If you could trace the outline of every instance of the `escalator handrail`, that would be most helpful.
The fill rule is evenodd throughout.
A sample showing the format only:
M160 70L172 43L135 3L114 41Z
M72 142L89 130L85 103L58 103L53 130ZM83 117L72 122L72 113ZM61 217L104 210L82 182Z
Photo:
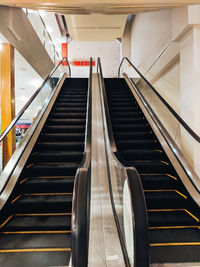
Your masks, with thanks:
M90 58L90 66L88 86L87 108L86 117L85 145L84 152L84 157L81 163L80 167L77 171L75 178L73 194L72 207L72 267L87 267L88 259L89 232L90 202L90 184L91 172L90 168L91 160L91 130L92 96L92 58Z
M109 141L111 150L115 158L116 162L124 168L126 174L131 200L132 221L133 223L132 227L134 235L133 237L134 243L134 267L145 267L149 266L150 257L149 256L149 243L148 228L149 230L147 211L145 198L143 189L140 177L137 171L134 167L125 167L118 159L117 154L117 150L114 138L113 133L110 115L106 93L104 80L102 70L100 58L98 58L97 65L97 74L99 72L102 86L104 107L105 109L106 120L108 132ZM112 187L111 181L110 180L111 201L114 213L115 221L117 217L116 210L114 206ZM118 229L120 239L121 239L121 231L119 228L119 223L117 218L116 224ZM126 263L129 261L126 257L126 252L123 251L125 259L126 265L128 266L130 265ZM120 240L121 244L122 244L123 240Z
M139 75L152 90L157 96L161 101L173 115L179 122L187 131L199 144L200 142L200 138L190 127L176 112L165 100L157 91L151 84L141 73L133 64L127 57L124 57L121 62L119 66L118 73L118 77L120 77L120 73L122 65L125 60L129 61L128 62Z
M69 72L69 77L71 77L71 69L67 57L63 57L62 59L57 65L45 79L41 85L35 92L28 101L18 113L12 121L2 133L0 136L0 142L2 142L7 135L15 125L16 123L21 117L30 105L34 100L35 98L43 88L44 86L55 72L65 59L66 61L68 66Z

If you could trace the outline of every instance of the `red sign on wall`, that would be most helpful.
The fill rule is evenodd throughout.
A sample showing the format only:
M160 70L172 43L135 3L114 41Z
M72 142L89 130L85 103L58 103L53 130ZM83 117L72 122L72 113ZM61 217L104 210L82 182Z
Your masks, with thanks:
M90 65L90 61L82 60L83 61L78 61L74 60L73 62L72 60L72 66L89 66ZM95 61L92 61L92 65L95 66Z
M60 44L62 45L62 59L64 57L68 57L68 45L69 44L65 43ZM62 64L63 66L67 66L67 62L65 61L63 61Z

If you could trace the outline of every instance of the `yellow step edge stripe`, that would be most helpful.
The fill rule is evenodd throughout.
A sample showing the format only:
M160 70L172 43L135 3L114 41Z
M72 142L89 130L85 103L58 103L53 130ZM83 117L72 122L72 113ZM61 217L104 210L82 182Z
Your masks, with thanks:
M151 212L161 212L176 211L184 211L188 214L198 222L200 222L200 220L190 212L186 209L150 209L146 211Z
M0 236L2 234L67 234L73 232L68 230L67 230L65 231L19 231L11 232L13 231L9 232L0 232Z
M30 168L30 167L36 165L34 164L29 164L27 167L27 169Z
M28 180L30 178L26 178L24 179L19 183L21 184Z
M174 179L175 180L177 180L177 178L169 174L165 174L168 176Z
M185 229L196 228L200 229L200 226L161 226L159 227L149 227L150 230L153 230L156 229L154 230L159 229Z
M36 249L4 249L0 250L0 253L9 253L24 252L57 252L61 251L65 252L67 251L71 251L71 248L40 248Z
M70 216L73 214L71 213L40 213L36 214L15 214L15 216Z
M180 195L184 198L187 199L187 196L186 196L177 190L167 189L162 189L164 190L160 189L158 190L144 190L144 192L175 192Z
M1 224L0 228L1 228L14 216L12 215L6 219L3 224Z
M17 196L14 200L12 200L11 204L12 204L22 196L23 195L21 195Z
M184 209L186 212L198 222L200 222L200 220L190 212L186 209Z
M165 164L168 165L169 165L169 163L164 161L160 161L160 162Z
M162 153L164 152L162 150L158 150L158 149L154 151Z
M196 246L194 245L198 246L196 245L200 246L200 242L183 242L185 243L179 242L181 243L152 243L151 242L150 247L154 247L167 246Z

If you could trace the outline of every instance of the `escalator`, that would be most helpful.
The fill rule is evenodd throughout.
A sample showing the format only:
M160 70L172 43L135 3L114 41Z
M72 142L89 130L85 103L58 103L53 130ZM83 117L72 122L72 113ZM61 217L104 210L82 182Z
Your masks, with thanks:
M149 229L150 251L151 263L158 263L156 264L169 263L200 262L200 225L199 220L200 216L200 212L199 208L187 191L153 131L124 79L116 79L106 78L104 79L110 114L114 138L117 149L116 155L123 165L128 167L133 166L137 169L140 175L145 195L149 224Z
M61 89L50 113L27 161L24 166L17 183L5 206L1 211L0 216L1 220L0 225L0 266L4 267L51 266L69 266L72 244L71 228L72 202L74 181L77 170L80 166L84 155L88 85L88 79L84 78L67 78L64 83Z

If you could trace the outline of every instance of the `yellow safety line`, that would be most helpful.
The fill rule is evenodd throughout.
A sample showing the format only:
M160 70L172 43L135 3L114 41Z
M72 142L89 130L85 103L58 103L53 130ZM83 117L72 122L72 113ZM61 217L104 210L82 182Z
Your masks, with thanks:
M14 216L12 215L9 217L8 217L0 227L1 228Z
M183 194L177 190L174 191L177 193L186 199L188 198Z
M11 203L12 204L23 195L20 195L14 199Z
M154 150L157 152L163 153L163 151L161 150Z
M198 222L200 221L197 217L196 217L190 212L186 209L184 209L186 212Z
M190 212L186 209L150 209L146 211L151 212L160 212L175 211L184 211L190 215L192 217L198 222L200 222L200 220Z
M40 248L36 249L37 248L33 249L10 249L0 250L0 253L8 253L23 252L51 252L66 251L71 251L71 248Z
M37 214L15 214L15 216L70 216L73 214L71 213L41 213Z
M149 227L150 230L159 229L183 229L192 228L196 228L200 229L200 226L161 226L159 227Z
M19 183L21 184L25 182L25 181L29 179L30 178L26 178Z
M169 165L169 163L164 161L159 161L167 165Z
M27 166L27 169L30 168L30 167L35 165L36 164L31 164Z
M67 234L73 232L68 230L64 231L64 230L62 231L23 231L7 232L0 232L0 234L55 234L53 233L58 234L62 234L66 233Z
M176 180L177 180L177 178L169 174L165 174L168 176Z
M176 192L177 193L186 199L188 198L183 194L181 193L177 190L173 190L169 189L170 190L166 189L162 190L161 189L159 190L144 190L144 192Z
M151 243L150 245L151 247L166 246L191 246L200 245L200 242L183 242L185 243L179 242L181 243Z

